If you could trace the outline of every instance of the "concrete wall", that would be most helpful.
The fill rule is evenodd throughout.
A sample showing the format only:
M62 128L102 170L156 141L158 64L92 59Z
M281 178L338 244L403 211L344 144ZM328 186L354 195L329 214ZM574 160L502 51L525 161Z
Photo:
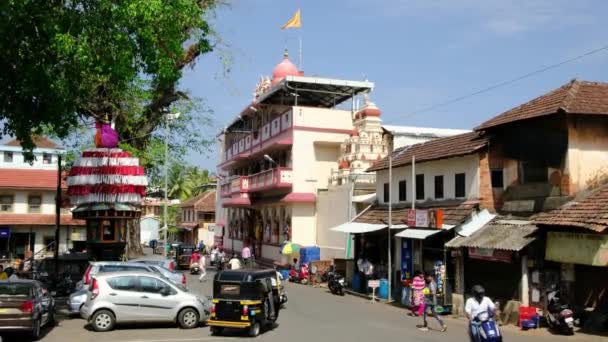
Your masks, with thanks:
M55 214L55 191L41 191L34 190L30 191L24 190L0 189L0 194L14 195L14 201L12 214L29 214L28 198L30 195L41 196L42 201L41 206L40 212L35 214Z
M292 155L293 171L292 177L293 183L293 192L315 193L317 188L327 188L328 179L332 169L338 169L339 145L347 135L346 134L304 131L294 131Z
M455 199L455 174L461 173L465 173L465 198L480 198L479 168L480 158L477 154L464 156L441 160L420 163L416 163L415 168L415 174L424 174L425 184L425 200L430 200L435 200L434 193L434 176L443 175L444 179L444 197L438 200ZM407 194L407 202L411 201L413 189L411 171L411 165L393 168L392 198L393 203L399 203L399 193L398 182L402 180L406 180ZM384 203L384 193L383 184L388 182L388 170L382 170L377 172L376 190L379 202Z
M311 127L329 129L352 129L353 125L352 119L352 115L350 111L340 110L328 108L304 107L293 107L292 111L293 115L293 125L297 127Z
M148 243L152 240L159 240L159 229L161 224L159 219L153 218L142 218L140 221L140 241L143 245L143 243Z
M568 150L566 160L566 171L563 173L569 175L569 193L571 194L591 188L594 188L604 183L608 180L608 121L602 118L575 116L571 116L568 121Z
M350 185L331 186L329 191L325 191L319 192L316 205L317 211L317 238L318 244L321 250L321 259L326 260L333 258L344 258L347 244L347 234L340 232L336 232L329 230L332 228L349 221L349 205ZM355 209L351 209L351 215L355 213Z
M316 237L316 222L315 215L316 213L315 204L309 203L296 203L292 205L292 241L303 246L312 246L317 244Z
M24 159L21 147L17 147L0 145L0 168L25 169L57 170L58 154L64 152L64 151L53 149L47 149L35 148L34 155L35 159L32 164L25 162ZM13 153L13 162L4 162L4 151ZM43 153L51 154L51 162L47 164L43 162Z

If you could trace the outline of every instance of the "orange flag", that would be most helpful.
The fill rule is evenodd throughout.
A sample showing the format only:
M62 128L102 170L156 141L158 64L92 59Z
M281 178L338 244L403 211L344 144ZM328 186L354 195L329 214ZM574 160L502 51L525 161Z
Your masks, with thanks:
M294 15L281 29L296 28L300 28L302 24L301 21L301 12L299 8Z

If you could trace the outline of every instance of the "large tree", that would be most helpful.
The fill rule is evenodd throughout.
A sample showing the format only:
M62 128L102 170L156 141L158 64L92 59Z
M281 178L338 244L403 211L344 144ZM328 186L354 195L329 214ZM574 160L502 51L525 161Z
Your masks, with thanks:
M167 110L182 110L185 114L176 124L172 147L186 146L204 148L209 143L191 123L193 118L202 113L192 106L196 105L178 86L184 68L192 66L200 55L211 51L216 41L207 19L220 0L5 0L0 3L0 116L3 126L2 133L12 135L19 139L28 157L32 159L33 135L45 133L64 139L79 129L85 130L96 120L108 119L113 121L121 139L121 146L142 158L143 165L148 167L153 183L158 181L158 162L162 157L162 137L157 130L164 122L164 115ZM141 253L139 245L139 232L135 231L129 238L130 252Z

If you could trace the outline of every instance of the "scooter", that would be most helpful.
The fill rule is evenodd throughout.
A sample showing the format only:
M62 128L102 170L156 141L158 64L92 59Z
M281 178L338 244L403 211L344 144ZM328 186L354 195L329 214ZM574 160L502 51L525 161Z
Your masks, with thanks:
M307 284L308 282L309 274L308 267L306 264L302 264L302 265L299 272L294 269L290 270L289 279L290 282L294 282L303 284Z
M490 312L481 312L473 319L471 323L477 326L477 333L478 331L477 341L484 342L501 342L503 341L501 333L497 323L494 319L494 314Z
M337 295L343 296L344 294L344 278L340 274L336 273L334 268L332 267L329 271L327 275L328 283L328 287L330 290L332 294Z
M546 320L549 328L557 332L568 335L574 335L574 314L567 304L561 304L559 297L560 293L559 290L554 290L548 293L547 298L549 299L548 308L546 316Z
M190 265L190 273L194 275L194 274L198 275L200 272L200 267L199 263L195 262Z

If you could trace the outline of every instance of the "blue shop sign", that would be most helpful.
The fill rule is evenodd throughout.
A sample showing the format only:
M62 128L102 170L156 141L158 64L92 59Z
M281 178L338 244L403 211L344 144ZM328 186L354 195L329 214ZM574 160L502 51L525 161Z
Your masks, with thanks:
M413 269L413 245L411 239L401 239L401 272L403 280L404 279L412 277Z
M11 231L10 227L0 227L0 238L9 238L10 236Z

